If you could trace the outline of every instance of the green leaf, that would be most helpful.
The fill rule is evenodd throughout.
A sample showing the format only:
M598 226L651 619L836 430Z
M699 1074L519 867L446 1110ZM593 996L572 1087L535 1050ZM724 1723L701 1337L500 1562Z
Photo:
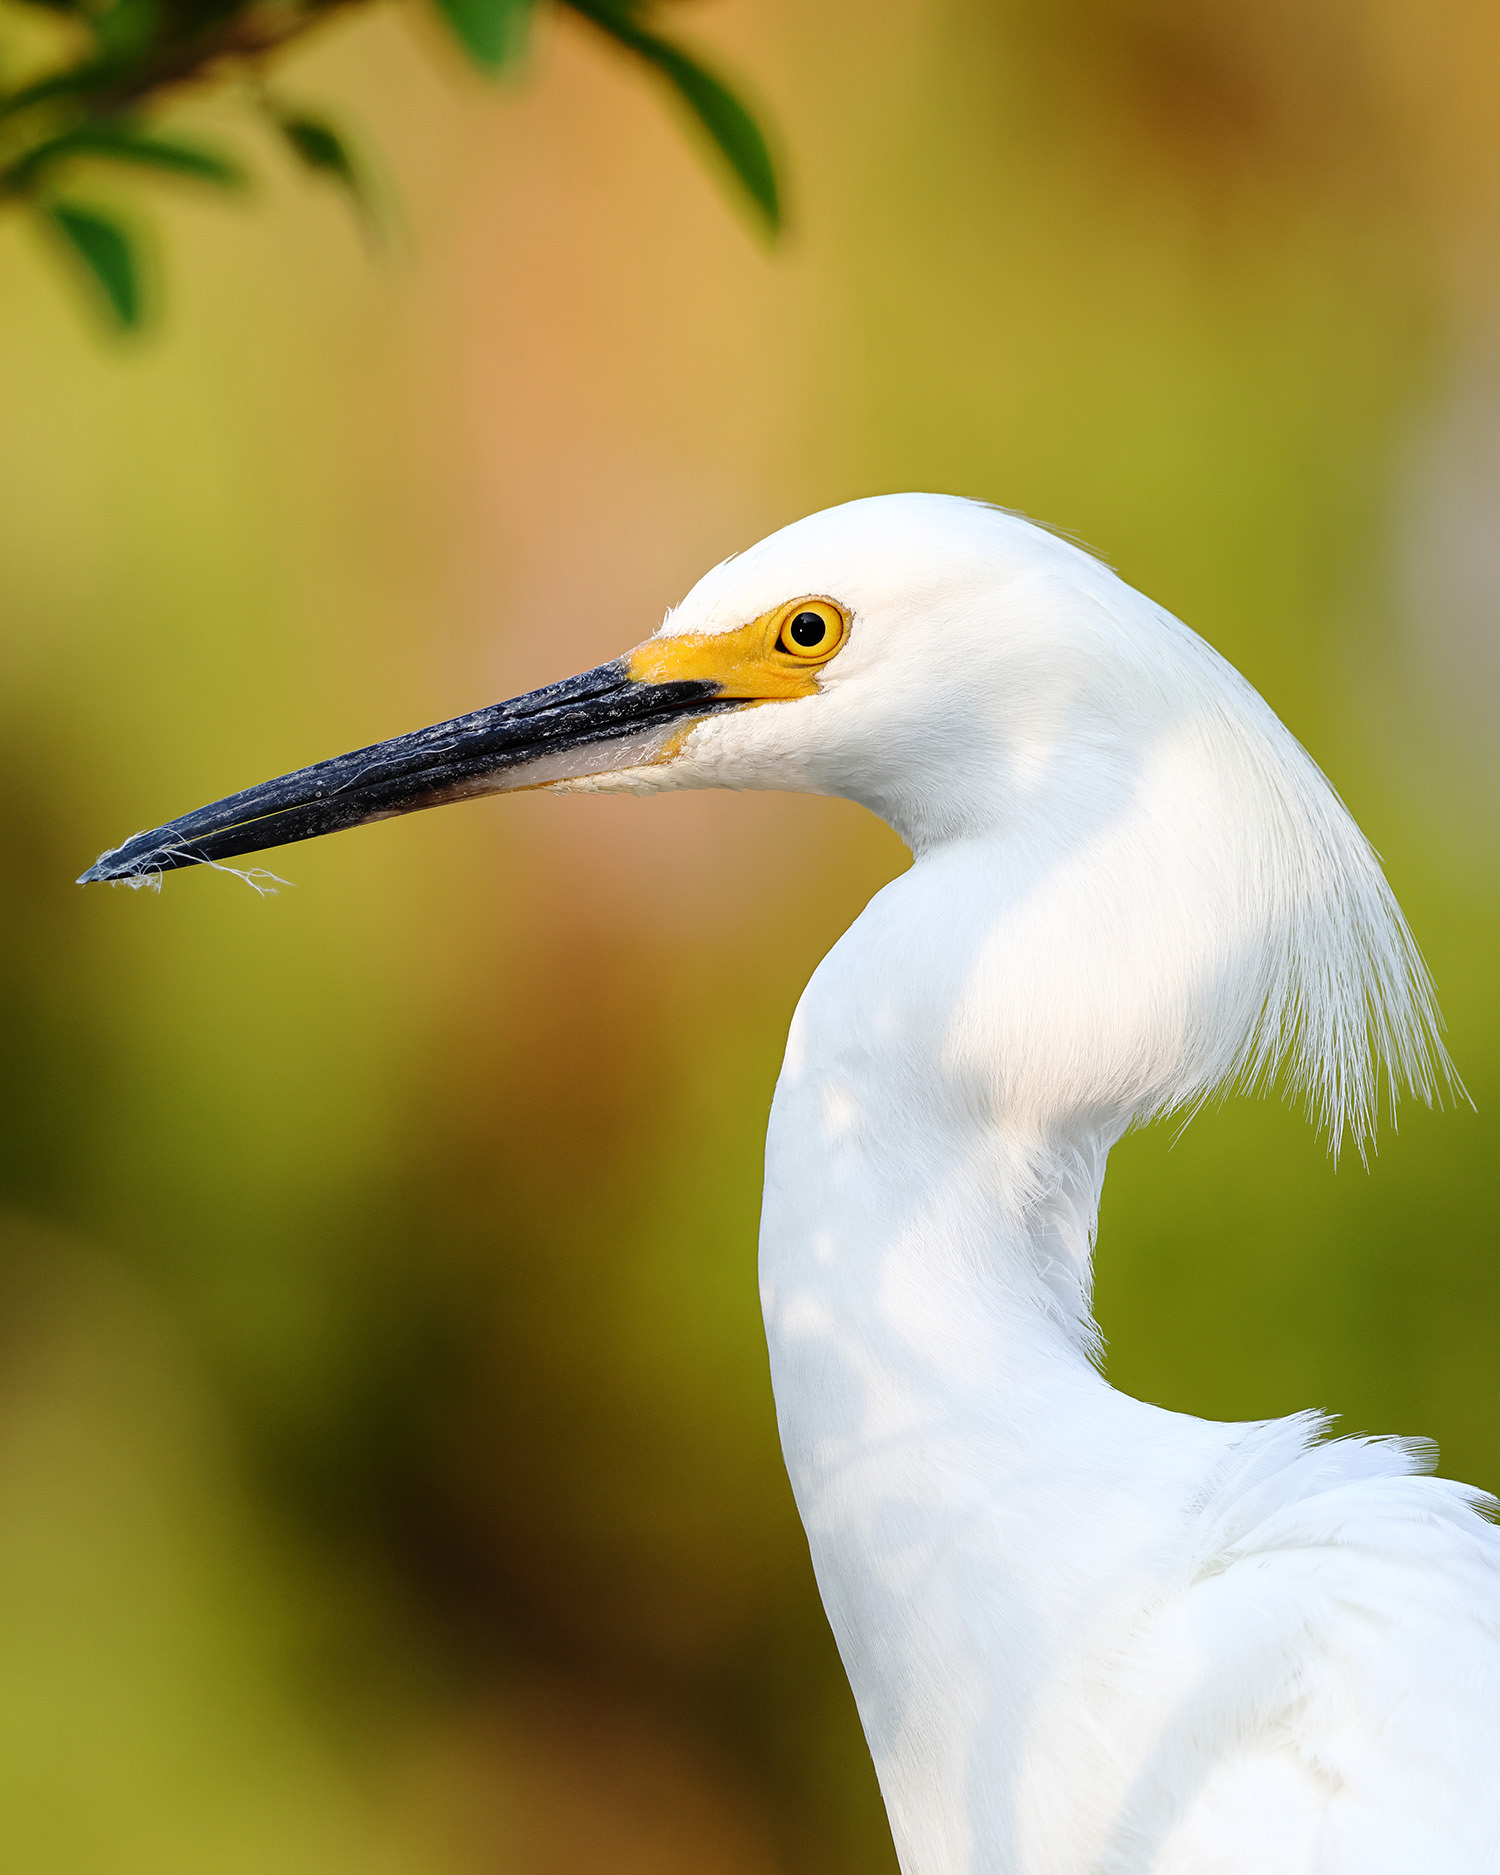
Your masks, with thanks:
M91 88L115 75L116 67L108 62L90 61L49 75L0 98L0 121L29 111L37 105L60 99L70 101L87 94Z
M773 231L779 228L781 213L777 177L764 137L751 114L720 80L675 46L641 25L634 11L606 0L566 0L567 4L663 74L693 112Z
M93 13L92 24L101 54L109 61L124 61L136 57L146 50L157 35L161 22L160 0L114 0L113 4Z
M387 232L378 200L373 197L366 171L347 145L342 135L323 119L286 104L280 98L262 89L259 96L260 106L270 118L298 161L311 171L321 174L346 190L361 219L366 237L375 245L383 245Z
M527 45L534 0L436 0L439 9L473 62L483 70L493 73L518 60Z
M36 179L43 170L73 157L88 157L132 164L231 188L243 186L247 178L242 168L231 159L204 145L151 135L128 125L93 125L71 130L28 152L10 169L9 180L22 187Z
M363 180L343 140L335 130L324 121L304 114L284 112L278 109L274 113L276 123L295 155L308 168L325 174L340 183L363 204L364 200Z
M116 222L94 210L55 200L41 205L40 212L57 233L103 297L105 305L120 329L132 329L140 323L142 312L139 275L131 238Z
M123 130L115 133L105 130L75 133L74 144L81 152L177 174L230 189L244 186L248 176L235 160L203 144Z

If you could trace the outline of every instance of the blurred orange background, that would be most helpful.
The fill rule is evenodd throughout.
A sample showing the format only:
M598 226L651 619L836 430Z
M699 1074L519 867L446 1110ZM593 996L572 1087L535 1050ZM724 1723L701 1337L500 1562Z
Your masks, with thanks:
M1500 1267L1495 1246L1500 920L1500 16L1476 1L1346 0L1311 11L1288 0L717 1L667 19L770 112L790 186L791 235L768 254L652 86L569 20L545 20L524 82L487 88L410 6L352 20L286 66L283 85L360 127L406 231L386 259L367 253L340 202L278 170L247 210L156 190L167 317L144 344L102 343L24 227L0 227L4 1192L0 1226L0 1861L35 1875L491 1875L857 1875L894 1867L877 1797L780 1467L757 1312L754 1255L763 1124L788 1016L813 963L905 853L852 805L775 796L493 800L271 855L292 888L264 900L205 868L150 894L77 892L73 876L125 834L261 778L576 671L635 643L709 564L804 511L875 490L928 487L991 498L1075 532L1237 662L1324 764L1375 841L1433 965L1475 1111L1405 1111L1367 1173L1274 1102L1239 1102L1123 1144L1105 1194L1099 1300L1116 1384L1179 1409L1232 1418L1325 1405L1352 1427L1435 1435L1449 1474L1500 1486ZM215 102L182 111L250 151L238 117Z

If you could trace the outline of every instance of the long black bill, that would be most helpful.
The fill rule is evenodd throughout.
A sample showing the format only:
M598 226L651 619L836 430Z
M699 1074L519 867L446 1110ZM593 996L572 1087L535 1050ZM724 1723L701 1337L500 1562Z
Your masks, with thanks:
M646 684L631 678L622 659L511 700L310 766L225 798L130 839L102 857L82 875L78 883L135 881L194 864L218 861L468 797L629 767L652 759L686 720L743 704L719 695L719 685L705 679Z

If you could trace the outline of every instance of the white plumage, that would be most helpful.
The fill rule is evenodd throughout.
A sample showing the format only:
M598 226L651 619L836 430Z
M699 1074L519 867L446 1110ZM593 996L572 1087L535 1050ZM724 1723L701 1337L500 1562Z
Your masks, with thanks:
M1370 1138L1385 1082L1432 1099L1448 1077L1428 976L1372 851L1315 765L1251 688L1204 643L1082 551L1004 512L950 498L909 494L854 503L801 521L711 572L636 652L564 683L275 779L130 839L83 876L130 883L468 795L534 784L592 790L715 786L809 790L861 800L908 841L915 863L875 899L816 972L797 1011L768 1133L760 1276L782 1443L818 1577L879 1772L905 1875L1496 1875L1500 1867L1500 1543L1480 1494L1424 1475L1424 1451L1400 1440L1326 1440L1315 1416L1241 1426L1200 1421L1126 1398L1103 1380L1090 1304L1094 1230L1108 1150L1131 1123L1281 1075L1337 1140Z
M1123 1397L1097 1371L1089 1262L1108 1148L1132 1122L1283 1071L1337 1138L1370 1134L1382 1077L1431 1098L1447 1072L1426 971L1370 848L1317 768L1253 690L1202 641L1079 549L1008 514L951 498L912 495L858 502L800 521L707 575L658 635L726 633L800 593L830 594L851 614L850 635L811 696L709 717L667 761L563 784L577 789L718 786L822 791L862 800L908 841L915 863L877 897L816 972L798 1008L769 1130L761 1259L763 1303L782 1442L817 1574L873 1751L905 1875L1476 1875L1500 1870L1500 1540L1477 1492L1427 1476L1423 1449L1401 1440L1323 1439L1316 1416L1251 1425L1207 1423Z

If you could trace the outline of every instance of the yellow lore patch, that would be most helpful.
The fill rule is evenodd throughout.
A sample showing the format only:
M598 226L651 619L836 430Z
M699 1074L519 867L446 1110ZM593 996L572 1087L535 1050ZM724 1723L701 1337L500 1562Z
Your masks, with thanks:
M740 628L725 633L693 633L652 637L626 656L628 675L639 683L660 684L689 680L713 682L721 696L756 701L790 700L818 693L818 671L841 647L849 634L848 612L836 602L820 595L789 601Z

